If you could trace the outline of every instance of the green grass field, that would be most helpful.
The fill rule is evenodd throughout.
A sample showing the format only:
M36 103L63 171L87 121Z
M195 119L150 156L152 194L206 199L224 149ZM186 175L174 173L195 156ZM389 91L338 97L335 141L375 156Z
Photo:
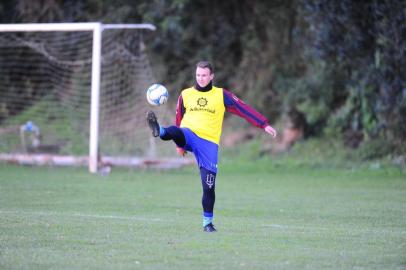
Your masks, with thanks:
M109 176L90 175L85 169L23 167L0 165L0 269L406 269L406 175L395 168L364 168L356 169L334 168L318 168L310 166L285 166L281 163L272 165L272 159L260 159L254 162L224 162L218 174L215 224L218 230L215 234L203 233L201 225L201 188L196 168L191 167L180 170L159 172L143 170L114 169Z

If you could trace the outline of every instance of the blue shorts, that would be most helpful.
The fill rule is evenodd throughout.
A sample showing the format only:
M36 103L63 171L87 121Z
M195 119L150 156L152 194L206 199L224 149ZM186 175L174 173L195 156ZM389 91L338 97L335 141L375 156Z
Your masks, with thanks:
M183 148L188 151L194 153L198 166L206 169L215 173L217 173L218 153L218 145L210 141L203 139L199 137L193 132L187 128L181 128L185 136L186 144Z

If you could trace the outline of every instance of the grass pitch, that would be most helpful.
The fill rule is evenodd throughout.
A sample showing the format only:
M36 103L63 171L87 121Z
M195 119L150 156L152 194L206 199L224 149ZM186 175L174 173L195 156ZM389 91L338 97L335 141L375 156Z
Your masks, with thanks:
M213 234L203 233L201 225L201 188L196 168L160 172L116 169L108 176L91 175L84 169L22 167L0 165L0 269L406 269L406 175L394 168L364 169L340 169L314 168L307 166L273 166L271 160L264 159L256 162L235 164L225 162L219 171L216 190L215 224L219 232Z

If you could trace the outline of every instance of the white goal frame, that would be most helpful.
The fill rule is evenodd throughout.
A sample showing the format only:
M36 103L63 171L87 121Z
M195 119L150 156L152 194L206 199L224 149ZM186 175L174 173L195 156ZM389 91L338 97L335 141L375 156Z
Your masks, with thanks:
M87 22L85 23L40 23L18 24L0 24L0 32L31 32L74 31L91 31L93 36L92 47L91 89L90 122L89 151L88 165L90 173L96 173L98 168L98 156L99 134L99 110L100 88L101 62L102 40L102 33L104 29L141 29L155 31L156 27L151 24L103 24L99 22Z

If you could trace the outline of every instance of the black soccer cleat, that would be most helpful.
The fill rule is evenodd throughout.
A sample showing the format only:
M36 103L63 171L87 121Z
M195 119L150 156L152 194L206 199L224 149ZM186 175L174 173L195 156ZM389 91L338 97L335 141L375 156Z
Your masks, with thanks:
M204 227L203 231L206 232L215 232L217 231L212 223L210 223L205 226Z
M153 111L149 111L147 114L147 122L149 126L149 127L152 131L152 135L155 137L158 137L160 133L160 128L156 117L154 112Z

